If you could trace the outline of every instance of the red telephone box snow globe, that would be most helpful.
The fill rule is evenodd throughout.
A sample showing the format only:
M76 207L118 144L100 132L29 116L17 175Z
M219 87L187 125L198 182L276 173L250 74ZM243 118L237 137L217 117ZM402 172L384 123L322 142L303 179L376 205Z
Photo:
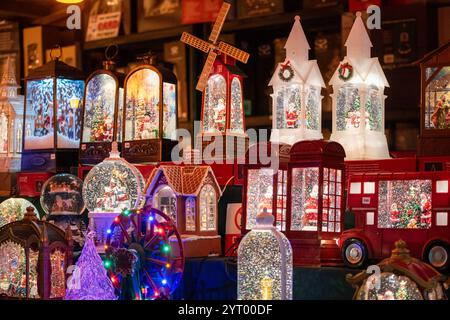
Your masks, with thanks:
M343 228L344 199L343 194L343 183L345 175L345 168L344 164L345 152L342 146L337 142L321 140L311 140L294 143L290 151L290 161L288 165L287 206L287 235L292 244L294 256L294 264L298 265L305 264L314 265L325 264L340 259L339 249L337 245L336 240Z

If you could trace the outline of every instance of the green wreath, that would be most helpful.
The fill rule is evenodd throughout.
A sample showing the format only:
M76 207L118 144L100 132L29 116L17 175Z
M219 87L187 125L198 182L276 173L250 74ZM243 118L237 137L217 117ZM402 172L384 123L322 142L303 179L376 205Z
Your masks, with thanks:
M278 75L281 80L285 82L289 82L294 76L294 70L290 64L289 60L286 64L281 64L281 67L279 71Z

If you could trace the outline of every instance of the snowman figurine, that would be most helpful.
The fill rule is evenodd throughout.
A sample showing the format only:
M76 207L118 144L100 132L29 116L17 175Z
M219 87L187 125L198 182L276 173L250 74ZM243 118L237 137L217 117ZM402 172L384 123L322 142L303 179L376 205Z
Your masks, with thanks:
M146 113L144 116L143 122L141 124L140 129L141 135L141 139L151 139L152 137L152 126L150 114Z

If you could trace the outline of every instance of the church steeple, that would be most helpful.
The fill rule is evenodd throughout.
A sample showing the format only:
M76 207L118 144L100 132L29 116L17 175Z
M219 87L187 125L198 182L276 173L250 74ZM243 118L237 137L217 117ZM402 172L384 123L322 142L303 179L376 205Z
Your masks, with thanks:
M370 40L369 36L363 21L361 17L361 12L357 12L356 17L351 30L347 39L345 43L347 50L347 57L358 59L363 58L371 58L371 50L372 44Z
M308 60L308 52L310 49L309 45L302 27L300 23L300 17L295 15L295 21L288 38L285 45L286 53L286 60L293 61L298 65L302 62Z
M13 99L17 98L17 90L19 87L16 80L15 69L15 59L10 56L8 56L3 64L2 73L0 84L0 99Z

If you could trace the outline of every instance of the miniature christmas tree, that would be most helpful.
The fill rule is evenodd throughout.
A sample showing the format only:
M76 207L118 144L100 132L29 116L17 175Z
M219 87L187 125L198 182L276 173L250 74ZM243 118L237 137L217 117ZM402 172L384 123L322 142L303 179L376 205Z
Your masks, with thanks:
M66 292L65 300L116 300L117 298L114 292L114 288L110 279L108 276L102 260L98 254L93 239L95 234L91 232L88 236L80 256L76 264L76 267L70 283L68 283L68 288Z

